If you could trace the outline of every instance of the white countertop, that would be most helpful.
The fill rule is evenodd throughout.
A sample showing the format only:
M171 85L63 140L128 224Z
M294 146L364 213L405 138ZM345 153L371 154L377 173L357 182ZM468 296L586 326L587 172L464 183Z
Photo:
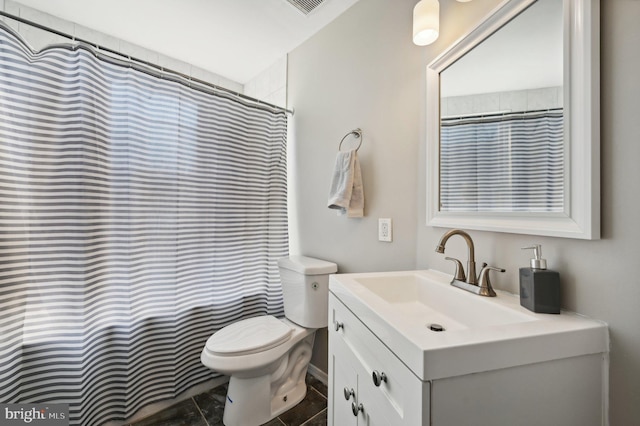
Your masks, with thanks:
M452 276L433 270L371 273L337 274L331 276L329 290L340 300L402 361L422 380L431 380L590 354L607 353L609 349L608 329L605 323L564 311L558 315L533 313L521 306L517 295L499 291L497 297L483 297L449 285ZM428 324L438 323L446 329L442 332L429 331Z

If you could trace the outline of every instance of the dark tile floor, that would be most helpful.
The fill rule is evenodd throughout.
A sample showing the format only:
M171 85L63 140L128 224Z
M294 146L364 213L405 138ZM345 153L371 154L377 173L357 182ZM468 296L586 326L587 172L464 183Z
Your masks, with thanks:
M130 426L223 426L222 420L227 388L225 384L178 403L158 413L131 424ZM303 401L285 413L265 424L264 426L325 426L327 422L327 386L308 373L306 378L307 386L307 393Z

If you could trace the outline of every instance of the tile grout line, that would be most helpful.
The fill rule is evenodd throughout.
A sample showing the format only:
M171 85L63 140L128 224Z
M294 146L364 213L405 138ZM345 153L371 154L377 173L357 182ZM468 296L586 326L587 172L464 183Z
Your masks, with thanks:
M210 426L206 418L202 412L201 409L193 397L190 398L196 407L199 413L204 421L206 425L206 426Z
M303 421L304 422L300 425L303 426L310 421L325 410L327 409L326 405L325 408L314 414L310 417ZM328 398L324 396L322 392L321 392L311 385L307 385L312 390L328 403Z
M326 400L328 399L322 392L313 386L311 385L309 385L307 386L315 391Z
M308 419L304 421L301 425L301 426L305 426L307 424L312 420L317 417L321 414L327 410L327 408L324 408L324 409L314 415Z

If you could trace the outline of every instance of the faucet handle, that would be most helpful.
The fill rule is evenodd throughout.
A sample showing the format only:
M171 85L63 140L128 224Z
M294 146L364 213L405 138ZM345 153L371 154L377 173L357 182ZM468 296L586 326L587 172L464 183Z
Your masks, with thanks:
M445 257L445 260L448 260L454 262L456 266L456 269L454 275L454 280L462 281L466 281L466 278L463 265L462 265L461 261L455 258L449 257Z
M480 295L492 297L496 297L496 294L492 287L489 276L489 271L493 270L504 273L506 269L489 266L483 263L483 266L479 275L479 282L478 284L480 288Z

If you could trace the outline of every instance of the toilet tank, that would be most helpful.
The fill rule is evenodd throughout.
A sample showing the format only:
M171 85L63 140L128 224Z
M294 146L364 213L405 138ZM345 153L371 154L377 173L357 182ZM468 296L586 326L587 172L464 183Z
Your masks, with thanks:
M337 271L337 265L331 262L303 256L292 256L277 260L282 285L285 315L287 319L305 328L319 328L328 326L328 295L329 275Z

